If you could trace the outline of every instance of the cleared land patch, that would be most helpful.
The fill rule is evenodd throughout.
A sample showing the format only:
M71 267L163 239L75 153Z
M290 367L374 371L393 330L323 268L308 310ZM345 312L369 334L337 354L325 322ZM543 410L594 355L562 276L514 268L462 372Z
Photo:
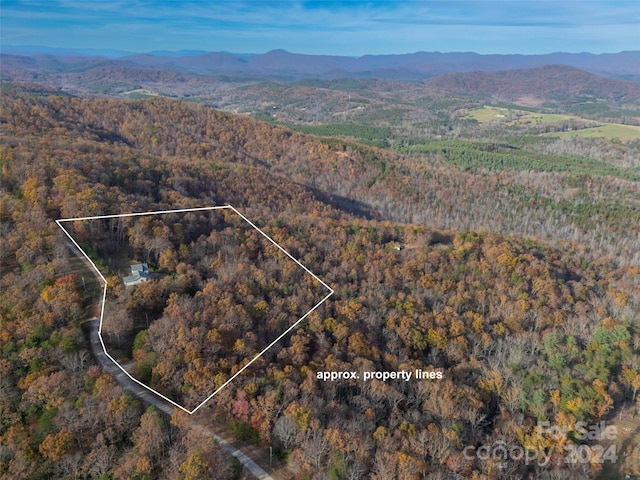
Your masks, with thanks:
M486 106L465 112L464 118L474 119L482 123L490 122L494 121L499 122L503 122L510 125L515 125L523 123L534 123L549 124L563 121L574 120L589 121L577 116L564 114L555 114L539 113L530 111L511 108L490 106Z
M122 93L121 95L133 99L141 99L155 97L159 96L159 93L148 89L142 88L131 90Z
M640 126L599 122L573 115L541 113L511 108L491 106L485 106L481 108L463 112L463 118L473 119L481 123L497 122L508 126L539 126L551 125L565 122L571 124L567 130L542 133L543 135L565 137L571 136L592 137L598 137L630 141L640 138Z
M608 123L588 128L563 132L556 132L545 134L547 136L570 137L582 137L591 138L602 137L612 139L618 139L624 141L632 141L640 138L640 126L629 125Z

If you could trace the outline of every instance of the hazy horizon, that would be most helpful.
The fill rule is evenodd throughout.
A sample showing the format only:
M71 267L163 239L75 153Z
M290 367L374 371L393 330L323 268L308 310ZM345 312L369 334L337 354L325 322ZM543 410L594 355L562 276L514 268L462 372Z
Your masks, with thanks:
M97 55L103 54L114 58L132 55L194 56L218 53L241 56L258 56L280 51L295 55L343 57L356 59L369 56L397 56L421 54L441 54L445 55L462 54L471 54L483 56L534 56L557 55L613 55L632 52L640 52L640 48L632 50L625 50L597 53L585 51L580 52L552 51L532 54L514 53L482 53L474 51L416 51L390 54L378 53L367 53L360 55L317 54L293 51L281 48L277 48L261 52L212 51L191 49L175 50L162 49L146 51L129 51L107 48L78 48L52 47L41 45L2 45L0 49L0 53L11 53L3 50L18 51L30 51L34 53L40 53L57 52L69 54L86 55L90 53Z
M294 53L354 57L425 52L536 55L554 53L587 53L598 54L640 50L640 2L591 0L535 1L455 1L445 2L423 1L375 2L301 1L293 2L271 1L147 1L83 2L75 0L40 1L4 0L0 38L3 48L33 46L53 48L115 50L134 53L193 50L208 52L228 52L256 55L279 49Z

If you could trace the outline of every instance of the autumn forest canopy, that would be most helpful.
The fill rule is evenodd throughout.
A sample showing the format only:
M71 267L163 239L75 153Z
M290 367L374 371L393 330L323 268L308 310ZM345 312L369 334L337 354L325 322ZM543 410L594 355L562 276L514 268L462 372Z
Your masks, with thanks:
M105 305L102 334L107 349L121 364L136 363L130 374L191 411L224 385L228 379L290 328L329 293L328 289L234 211L223 207L223 209L76 221L69 227L72 237L102 265L111 290ZM130 259L143 259L145 268L152 269L145 281L132 288L123 283ZM282 233L275 231L274 235L280 239Z
M508 139L496 126L462 119L455 109L433 98L420 123L408 113L383 108L364 122L309 122L263 114L265 121L221 111L197 102L165 98L131 99L64 95L41 85L4 83L0 103L0 212L2 243L0 262L0 475L7 478L190 478L244 478L240 468L207 433L221 428L243 444L273 451L277 462L298 478L364 479L477 478L595 478L607 468L596 461L544 464L469 457L467 448L500 443L558 453L576 441L575 423L595 424L637 407L640 387L640 171L637 164L638 142L583 138L558 140L535 136L543 124L513 123ZM192 417L177 412L170 418L123 389L91 354L86 321L99 311L101 285L55 223L56 219L192 208L231 204L336 291L333 296ZM104 340L136 377L192 407L231 374L234 368L326 296L326 290L231 211L74 222L69 228L108 279ZM413 371L417 369L442 371L442 380L317 381L317 371ZM615 471L640 475L638 441L619 450ZM133 261L147 263L154 277L132 288L121 283ZM566 427L567 436L536 435L540 421ZM329 100L336 90L324 84ZM615 110L619 120L630 112Z

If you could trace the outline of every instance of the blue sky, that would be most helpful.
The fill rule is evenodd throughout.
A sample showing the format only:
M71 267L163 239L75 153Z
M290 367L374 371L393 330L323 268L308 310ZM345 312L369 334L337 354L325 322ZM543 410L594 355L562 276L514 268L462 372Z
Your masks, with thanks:
M496 53L611 52L640 49L640 1L561 0L437 1L252 1L88 0L2 0L0 11L1 20L0 39L3 45L33 45L70 48L106 48L137 52L186 49L243 53L262 53L279 48L298 53L359 56L366 54L396 54L423 51Z

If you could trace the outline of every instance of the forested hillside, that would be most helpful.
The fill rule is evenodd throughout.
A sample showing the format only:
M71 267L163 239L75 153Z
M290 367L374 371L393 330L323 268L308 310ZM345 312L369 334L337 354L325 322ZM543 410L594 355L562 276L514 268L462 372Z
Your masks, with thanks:
M640 382L640 328L640 195L637 171L624 165L571 163L555 169L523 163L492 143L468 149L421 142L393 152L342 139L316 137L194 104L161 98L144 100L94 99L41 95L14 86L5 89L1 99L1 249L0 328L1 365L0 472L7 478L237 478L237 469L206 436L181 414L169 420L123 391L92 359L81 324L92 315L96 290L83 265L70 250L54 219L232 204L337 291L331 299L220 394L195 418L202 424L227 424L238 437L270 446L300 478L506 478L594 478L601 467L593 457L588 463L562 463L562 451L571 437L536 436L535 424L545 421L572 429L577 421L596 423L637 399ZM197 309L227 306L240 315L283 318L298 310L291 302L269 302L269 289L286 289L286 275L270 286L231 274L228 280L252 301L194 294L206 286L206 270L170 240L160 252L142 245L140 259L175 275L130 293L114 283L108 293L126 315L141 322L144 309L157 312L149 325L138 325L132 355L150 378L182 394L185 378L210 378L210 367L202 359L216 337L216 325L188 325L190 334L180 337L166 318L195 318ZM319 371L393 371L418 369L443 372L442 380L322 382L315 377ZM497 443L557 452L548 464L469 457L464 449ZM485 156L500 160L495 168L487 168ZM640 454L630 449L625 458Z
M441 75L426 82L427 88L442 96L452 95L459 96L492 96L512 101L528 95L542 99L556 98L563 99L588 95L596 98L612 100L620 103L637 102L640 98L640 84L636 82L606 79L566 65L549 65L537 68L495 72L486 72L480 71Z

